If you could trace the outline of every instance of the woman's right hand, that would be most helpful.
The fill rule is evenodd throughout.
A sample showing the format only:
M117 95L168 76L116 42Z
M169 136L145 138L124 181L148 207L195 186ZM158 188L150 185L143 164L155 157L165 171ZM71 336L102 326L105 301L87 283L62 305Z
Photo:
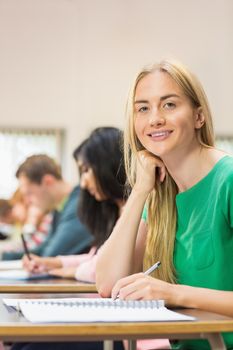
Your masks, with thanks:
M61 259L58 257L41 257L30 253L30 259L25 255L24 255L22 260L23 266L24 269L32 273L41 273L49 271L49 270L62 267Z
M156 168L158 168L159 180L161 182L163 182L166 176L166 168L162 160L156 157L149 152L145 150L138 152L137 168L137 172L136 181L134 188L141 191L145 192L150 193L154 187L156 179Z

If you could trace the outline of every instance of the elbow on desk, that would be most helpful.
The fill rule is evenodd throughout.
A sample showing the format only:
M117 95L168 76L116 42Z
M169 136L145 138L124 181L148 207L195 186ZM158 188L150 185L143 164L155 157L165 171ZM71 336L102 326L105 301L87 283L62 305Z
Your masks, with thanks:
M98 258L95 272L95 276L96 286L97 290L101 297L106 298L112 297L111 296L112 289L115 283L112 280L111 276L107 276L105 269L104 270L103 266L98 265Z
M98 294L99 294L101 298L110 298L111 297L111 293L107 293L109 292L104 289L98 289L97 287Z
M111 297L112 286L108 283L104 282L100 282L98 279L98 276L96 276L96 287L98 292L102 298L107 298Z

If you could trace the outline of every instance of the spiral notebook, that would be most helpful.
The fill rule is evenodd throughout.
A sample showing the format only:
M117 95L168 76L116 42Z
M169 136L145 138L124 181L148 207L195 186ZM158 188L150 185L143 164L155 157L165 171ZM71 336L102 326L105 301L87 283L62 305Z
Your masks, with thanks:
M195 318L179 313L170 310L165 307L163 300L133 301L113 300L109 298L70 298L64 299L3 299L4 304L10 307L15 306L23 315L28 321L35 323L51 323L84 322L142 322L165 321L193 321Z
M57 278L45 273L41 273L37 274L33 273L30 273L22 269L15 270L13 269L11 270L0 271L0 282L1 280L6 281L10 280L13 281L20 281L40 279Z

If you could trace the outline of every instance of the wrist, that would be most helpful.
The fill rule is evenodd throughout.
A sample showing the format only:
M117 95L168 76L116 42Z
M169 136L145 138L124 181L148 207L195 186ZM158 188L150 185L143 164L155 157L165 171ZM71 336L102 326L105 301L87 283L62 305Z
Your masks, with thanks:
M174 307L177 307L186 306L185 303L185 297L186 293L184 288L182 288L187 286L180 285L178 284L166 283L166 292L164 295L164 297L166 305Z
M171 283L163 282L166 283L166 289L164 291L164 296L161 298L165 300L165 304L169 306L177 306L177 298L176 293L177 295L177 291L176 289L177 285Z
M136 184L135 184L133 188L132 187L132 192L130 192L136 196L139 196L146 199L150 193L151 191L152 190L144 189Z
M59 257L55 257L51 259L53 259L54 268L62 268L63 267L61 259Z
M194 304L195 298L195 290L193 295L193 290L196 289L196 288L184 285L180 285L176 284L177 285L173 285L173 305L179 307L187 307L194 308L197 306Z

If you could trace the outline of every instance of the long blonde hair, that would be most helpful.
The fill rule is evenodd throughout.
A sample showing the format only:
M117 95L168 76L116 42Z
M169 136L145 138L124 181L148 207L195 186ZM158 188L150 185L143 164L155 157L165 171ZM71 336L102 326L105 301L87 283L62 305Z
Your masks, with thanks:
M205 122L201 129L196 130L197 141L204 147L210 147L214 146L214 134L211 113L206 95L198 79L185 67L181 64L175 61L163 60L163 61L150 67L143 69L137 76L131 89L128 100L127 107L127 123L124 135L124 149L125 163L129 184L132 188L136 179L136 164L139 151L145 149L137 137L134 126L134 104L136 88L140 80L147 75L159 70L169 75L179 86L183 92L190 100L194 108L200 107L205 118ZM148 268L156 261L161 261L161 267L154 272L154 276L163 280L174 283L176 280L176 276L173 261L174 247L177 219L175 198L177 194L177 187L171 176L168 173L163 183L155 183L155 187L148 197L147 202L147 221L148 229L146 246L144 258L144 268Z

